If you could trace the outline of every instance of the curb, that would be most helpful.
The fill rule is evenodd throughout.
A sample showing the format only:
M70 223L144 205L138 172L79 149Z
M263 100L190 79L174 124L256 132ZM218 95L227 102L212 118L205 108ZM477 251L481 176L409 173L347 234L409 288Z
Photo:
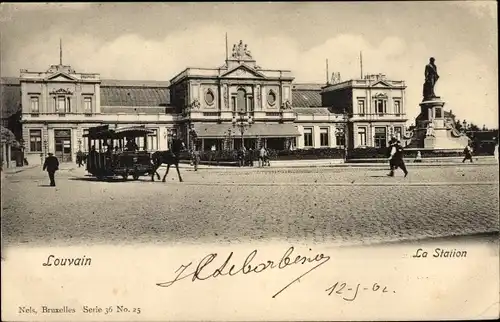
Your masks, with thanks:
M242 167L232 166L234 167L226 166L213 166L199 165L197 169L215 169L224 170L228 169L237 170L246 170L250 171L257 170L282 169L303 168L381 168L385 169L388 168L388 163L355 163L351 164L321 164L313 165L315 164L307 165L273 165L272 163L270 167ZM447 167L468 166L466 167L475 166L486 166L499 165L496 163L469 163L465 164L461 163L409 163L405 165L408 167ZM191 166L186 166L180 168L194 168ZM162 166L163 169L167 166Z
M39 165L33 165L31 166L25 166L17 168L17 167L12 170L9 170L12 168L5 169L7 170L2 170L2 174L3 173L6 175L15 174L32 169L34 169L38 167L42 167Z

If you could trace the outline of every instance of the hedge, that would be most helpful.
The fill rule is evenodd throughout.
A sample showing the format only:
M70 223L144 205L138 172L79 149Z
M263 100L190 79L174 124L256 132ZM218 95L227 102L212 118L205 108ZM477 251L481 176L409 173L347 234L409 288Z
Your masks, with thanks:
M269 150L269 156L271 160L303 160L326 159L343 159L345 151L341 148L321 148L319 149L307 149L285 150ZM369 147L365 148L356 148L348 151L348 159L384 159L388 157L389 148L378 148ZM413 149L404 151L404 158L416 158L418 150L423 158L452 157L459 157L463 156L463 150L436 150ZM239 151L235 150L229 151L204 151L200 152L200 161L210 161L231 162L238 161ZM480 156L493 155L493 151L485 150L474 151L473 156ZM259 150L252 150L252 159L257 160L259 156ZM190 160L190 155L186 152L181 154L181 160Z

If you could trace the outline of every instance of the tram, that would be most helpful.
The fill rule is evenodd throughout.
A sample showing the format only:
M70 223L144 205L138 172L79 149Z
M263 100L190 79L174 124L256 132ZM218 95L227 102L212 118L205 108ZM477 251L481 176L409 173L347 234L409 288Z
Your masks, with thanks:
M141 176L150 175L154 170L154 166L151 161L151 155L147 147L147 135L155 133L143 126L126 127L110 129L108 125L91 127L87 134L83 134L87 139L89 152L87 158L86 169L91 175L101 179L110 178L120 176L127 181L130 174L135 181ZM136 143L136 138L144 138L144 145L141 150Z

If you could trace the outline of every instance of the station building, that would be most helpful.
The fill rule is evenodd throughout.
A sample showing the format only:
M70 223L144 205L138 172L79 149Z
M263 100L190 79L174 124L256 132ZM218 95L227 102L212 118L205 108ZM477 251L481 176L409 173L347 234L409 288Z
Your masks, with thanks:
M53 65L43 72L21 70L19 78L1 78L2 120L5 125L16 115L20 115L21 137L29 163L39 163L48 152L53 152L62 162L74 162L77 150L87 151L89 144L83 136L90 127L107 124L113 127L144 125L154 131L147 138L147 147L152 150L167 150L169 136L175 133L190 144L190 135L195 131L198 137L198 147L204 150L238 148L243 144L248 148L257 148L264 145L272 149L304 149L344 147L347 141L347 147L384 147L392 136L399 136L406 129L405 82L388 80L384 75L372 75L359 79L323 84L306 84L296 83L291 71L261 68L240 40L223 65L215 68L186 68L168 81L147 81L105 80L97 73L80 73L63 64ZM138 146L144 146L143 138L138 138Z

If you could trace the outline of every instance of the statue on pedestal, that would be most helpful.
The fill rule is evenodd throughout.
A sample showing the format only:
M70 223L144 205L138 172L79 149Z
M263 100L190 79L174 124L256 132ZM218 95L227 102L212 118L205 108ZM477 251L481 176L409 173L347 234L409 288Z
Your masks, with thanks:
M437 72L437 68L435 64L435 60L432 56L429 61L429 64L426 65L425 70L425 82L423 86L423 99L424 101L429 100L436 98L435 91L434 93L434 88L436 83L439 78L439 76Z
M292 109L292 105L290 101L288 100L286 100L283 104L282 109L284 110L288 110Z
M201 105L198 99L194 99L192 103L191 104L191 108L195 109L199 109L201 106Z

